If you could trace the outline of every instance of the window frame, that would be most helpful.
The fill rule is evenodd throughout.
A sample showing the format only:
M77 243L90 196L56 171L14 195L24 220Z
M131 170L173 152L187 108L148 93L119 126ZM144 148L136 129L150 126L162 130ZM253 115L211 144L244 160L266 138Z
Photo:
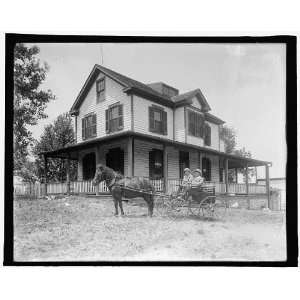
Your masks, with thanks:
M167 125L168 127L167 118L167 112L162 108L155 105L151 105L153 106L149 106L149 131L153 133L164 135L167 135ZM160 121L156 120L155 117L155 113L159 113L160 117ZM151 113L153 113L153 128L151 125ZM159 126L157 126L157 123L159 123Z
M101 102L105 101L105 88L106 86L105 77L103 77L99 78L96 82L96 92L97 104ZM100 89L100 86L103 81L103 85ZM102 91L103 93L102 99L101 100L101 95Z
M112 105L107 108L105 113L106 129L106 133L111 133L123 130L124 126L124 109L123 104L122 104L118 102ZM119 116L112 118L113 110L116 109ZM120 109L122 113L121 115L120 113ZM113 123L117 123L116 127L115 124Z
M187 112L188 126L187 131L188 129L188 135L191 136L199 138L203 138L204 126L205 123L203 114L200 113L190 109L188 109ZM193 126L193 128L190 127ZM201 124L202 122L202 126Z
M96 113L93 112L86 115L81 119L82 121L82 140L85 140L96 137L97 135L97 117ZM95 122L93 122L93 118L95 118ZM83 126L84 123L84 128Z

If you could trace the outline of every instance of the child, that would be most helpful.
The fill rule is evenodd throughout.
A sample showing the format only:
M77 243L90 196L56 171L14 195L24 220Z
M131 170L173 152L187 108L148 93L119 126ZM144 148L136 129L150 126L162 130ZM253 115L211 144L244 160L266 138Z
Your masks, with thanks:
M204 178L202 177L202 173L200 169L197 169L193 171L193 179L191 183L191 187L194 188L199 188L202 184L204 182Z
M182 183L179 188L177 193L178 195L181 191L185 195L188 189L190 189L193 178L193 174L192 176L191 171L189 168L185 168L184 171L184 175Z

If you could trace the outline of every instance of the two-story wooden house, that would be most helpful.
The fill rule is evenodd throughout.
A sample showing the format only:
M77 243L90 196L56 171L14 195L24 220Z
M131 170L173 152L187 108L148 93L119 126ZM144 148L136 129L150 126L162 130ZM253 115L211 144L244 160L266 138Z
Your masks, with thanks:
M90 181L94 176L96 164L103 163L127 176L143 176L152 179L156 185L162 187L167 191L174 189L174 185L183 175L183 168L188 167L192 169L201 168L206 181L214 181L220 192L229 192L227 168L245 168L265 165L267 175L269 162L250 159L224 153L224 144L220 137L220 127L225 122L211 113L211 107L199 88L181 94L178 89L161 82L145 84L127 77L100 65L95 65L80 92L71 109L71 113L75 120L76 144L62 149L44 153L45 158L50 157L56 157L78 160L78 181ZM242 189L247 194L250 188L247 183Z

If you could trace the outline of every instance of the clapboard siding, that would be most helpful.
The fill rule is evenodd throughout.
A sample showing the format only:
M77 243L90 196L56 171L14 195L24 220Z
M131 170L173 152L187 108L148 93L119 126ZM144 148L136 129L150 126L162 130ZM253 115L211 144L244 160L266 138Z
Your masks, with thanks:
M204 147L220 151L219 138L219 125L206 121L206 122L211 128L211 146L208 146L204 144Z
M162 150L163 149L163 145L162 144L143 141L136 139L135 138L134 147L134 175L137 176L142 176L149 177L149 152L153 149L158 149Z
M179 178L179 150L173 147L166 147L166 149L168 157L168 178L172 178L175 179Z
M155 136L166 138L172 140L173 140L173 110L170 108L159 105L154 102L151 101L138 96L133 95L133 104L134 126L134 131L137 132ZM165 135L154 133L149 131L149 115L148 111L150 106L151 106L154 105L163 109L167 112L167 135Z
M105 131L105 110L111 105L118 102L123 105L124 126L123 130L131 130L131 105L130 98L127 94L122 91L123 86L106 76L105 79L105 100L97 104L96 95L96 79L79 109L79 114L77 117L77 143L82 142L82 118L86 115L93 112L97 113L97 136L94 138L98 138L107 135ZM97 79L103 77L104 75L100 73Z
M185 142L185 133L184 114L184 108L182 107L180 107L175 109L175 123L174 121L175 129L175 141L184 142Z
M219 182L219 157L214 155L207 155L209 154L202 153L201 156L201 158L203 158L205 157L210 159L211 163L211 181L218 182Z

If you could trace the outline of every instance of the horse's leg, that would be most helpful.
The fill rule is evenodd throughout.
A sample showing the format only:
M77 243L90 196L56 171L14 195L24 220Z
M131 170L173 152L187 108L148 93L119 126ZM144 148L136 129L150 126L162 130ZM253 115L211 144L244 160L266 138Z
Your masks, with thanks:
M122 202L122 193L120 192L119 200L118 203L119 201L119 205L121 212L122 217L124 214Z
M144 195L143 197L146 202L148 206L148 214L151 218L153 214L154 202L154 200L153 202L154 198L153 195Z

